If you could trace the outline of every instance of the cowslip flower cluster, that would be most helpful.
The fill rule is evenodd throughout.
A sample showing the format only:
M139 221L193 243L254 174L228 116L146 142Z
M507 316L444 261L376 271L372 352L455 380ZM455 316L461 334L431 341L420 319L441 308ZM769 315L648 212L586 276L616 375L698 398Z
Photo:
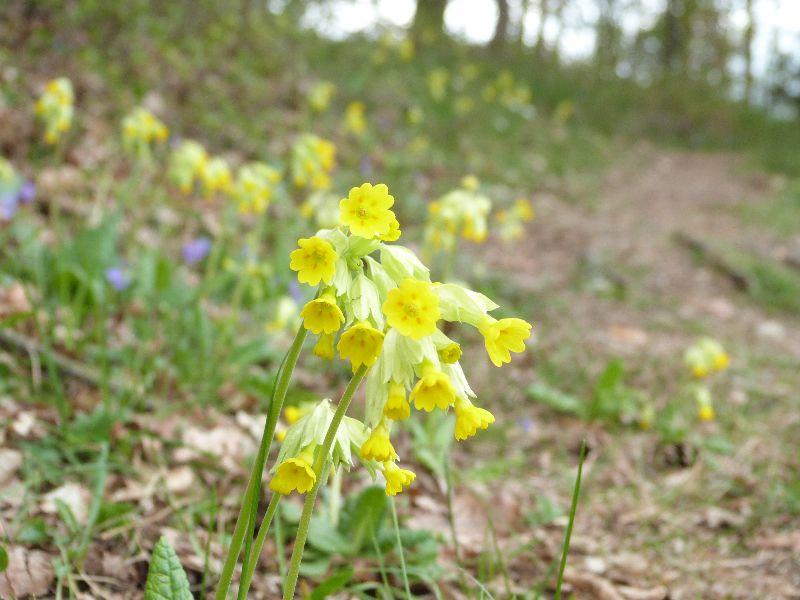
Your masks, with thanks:
M168 170L168 178L185 194L189 194L200 180L202 173L209 158L207 151L201 144L193 140L183 140L171 153Z
M340 200L339 225L299 240L297 249L290 254L290 268L297 272L299 282L318 287L317 295L300 310L304 328L318 337L313 353L330 361L337 355L355 370L367 366L365 421L350 420L340 440L339 453L348 442L359 450L355 453L370 471L383 473L387 494L394 495L413 482L415 475L398 465L399 456L390 439L394 423L410 418L413 410L425 412L454 410L455 418L454 438L464 441L495 421L491 412L474 404L476 397L460 364L461 346L442 331L440 322L462 323L473 327L482 334L489 359L498 367L511 361L511 353L523 353L532 325L519 318L496 318L489 314L499 306L484 295L455 284L432 283L428 269L409 247L389 243L400 238L400 228L392 208L395 201L384 184L365 184L351 189L347 197ZM313 484L309 455L319 444L318 431L310 416L289 428L275 474L273 489L282 493L296 489L301 492Z
M449 84L450 80L450 76L447 70L443 68L437 68L429 71L427 78L427 85L432 98L437 102L441 102L447 94Z
M699 379L704 378L715 372L723 371L728 367L730 360L729 356L719 342L710 338L701 338L687 349L684 355L684 361L693 376Z
M310 187L318 190L324 190L329 188L331 184L330 175L334 167L336 150L332 142L311 134L301 134L292 148L291 169L294 185L300 188Z
M321 228L332 228L338 225L339 208L338 203L338 196L330 191L320 190L312 191L300 206L299 211L302 216L307 219L312 219L317 226Z
M531 108L532 96L530 89L523 84L517 84L511 71L504 69L498 75L495 81L484 86L482 94L485 101L490 102L496 101L510 110L521 111L527 111Z
M310 107L316 112L325 112L328 108L336 90L336 86L332 82L323 81L315 84L308 93L307 98Z
M474 176L466 176L462 182L462 188L449 192L439 199L430 203L428 207L429 215L425 230L425 239L427 244L435 249L452 250L456 245L459 235L464 239L478 243L484 242L488 234L488 225L487 218L491 210L491 202L489 198L478 192L479 183Z
M499 237L505 242L518 241L524 236L524 225L534 219L535 213L533 208L527 199L521 198L516 200L510 208L500 210L495 213L495 219L498 224Z
M281 171L263 162L253 162L244 165L239 168L233 192L233 196L237 203L241 214L262 214L266 211L278 185L282 178Z
M35 104L35 112L44 124L44 139L47 144L56 144L64 133L70 129L74 114L74 92L72 84L69 79L62 77L50 81L46 84L44 91Z
M704 380L713 374L727 370L731 359L720 342L711 338L706 337L698 340L687 349L684 354L684 363L696 380ZM715 416L711 391L705 381L700 381L691 385L691 392L695 400L698 418L705 422L714 420Z
M139 107L122 119L122 133L123 145L126 150L139 157L146 157L150 155L152 145L163 142L167 139L169 132L165 124L148 110L143 107Z
M231 195L234 189L233 180L233 174L231 168L226 160L221 157L213 157L202 164L200 175L200 181L202 185L203 192L206 198L211 198L217 194Z
M357 101L349 103L346 108L344 118L344 126L347 131L357 136L361 136L364 132L366 130L367 124L365 116L365 106L363 102Z

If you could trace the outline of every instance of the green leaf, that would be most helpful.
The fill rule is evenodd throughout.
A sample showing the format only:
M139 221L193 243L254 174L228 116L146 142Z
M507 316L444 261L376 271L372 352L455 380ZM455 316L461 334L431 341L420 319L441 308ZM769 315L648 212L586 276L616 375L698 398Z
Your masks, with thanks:
M535 400L558 411L582 416L584 412L584 405L580 399L564 392L544 383L533 383L527 390L528 395Z
M165 537L161 537L153 550L145 588L144 600L193 600L187 577L173 548Z
M8 567L9 561L8 555L4 546L0 546L0 572L4 572Z
M349 508L342 516L340 529L352 544L352 552L357 553L370 538L370 534L378 532L388 504L386 493L381 486L371 486L364 489Z
M322 600L330 596L330 595L343 589L352 578L354 573L353 566L348 566L341 569L328 578L315 588L308 600Z

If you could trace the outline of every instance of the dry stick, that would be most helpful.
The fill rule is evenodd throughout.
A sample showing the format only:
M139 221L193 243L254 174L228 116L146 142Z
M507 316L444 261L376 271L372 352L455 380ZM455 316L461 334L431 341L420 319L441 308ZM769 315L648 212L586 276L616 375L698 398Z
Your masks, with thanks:
M321 446L317 451L314 463L314 471L317 475L316 481L311 490L307 493L296 536L289 569L284 585L283 600L293 600L305 545L308 534L309 524L317 493L329 466L329 453L341 422L357 389L369 368L365 365L361 365L355 372L343 394L327 430L325 437Z
M698 238L682 232L679 232L674 235L677 242L695 253L705 262L711 267L731 279L735 286L740 289L745 290L751 287L751 283L746 273L736 268L727 260L717 252L708 244Z

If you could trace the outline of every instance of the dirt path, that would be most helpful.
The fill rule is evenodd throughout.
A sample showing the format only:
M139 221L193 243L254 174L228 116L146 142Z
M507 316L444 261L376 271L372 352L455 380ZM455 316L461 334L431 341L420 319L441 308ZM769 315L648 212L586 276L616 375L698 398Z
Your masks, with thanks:
M800 519L785 507L800 506L796 491L787 495L783 481L796 482L798 459L795 442L800 434L796 391L800 382L800 318L767 310L736 289L729 279L701 265L675 239L676 232L774 254L784 243L769 231L744 221L737 209L742 203L772 202L776 193L768 177L747 171L741 159L730 155L667 151L642 147L610 171L593 201L570 204L551 197L540 198L523 252L493 252L488 264L515 274L522 293L537 299L532 317L541 335L534 365L516 373L507 391L523 408L514 415L529 425L519 428L516 440L536 477L509 492L523 505L535 506L542 495L554 494L566 503L569 482L554 490L581 437L588 437L592 451L586 467L587 482L575 530L578 542L572 559L574 588L587 598L800 598ZM687 450L690 454L707 440L724 440L730 447L716 454L700 450L696 459L683 466L665 465L665 448L654 433L589 424L555 414L514 392L514 387L541 376L543 368L569 373L569 366L595 373L611 358L623 357L631 384L644 392L659 410L684 386L681 359L684 348L701 334L721 339L733 355L733 367L715 388L721 418L708 425L697 424Z

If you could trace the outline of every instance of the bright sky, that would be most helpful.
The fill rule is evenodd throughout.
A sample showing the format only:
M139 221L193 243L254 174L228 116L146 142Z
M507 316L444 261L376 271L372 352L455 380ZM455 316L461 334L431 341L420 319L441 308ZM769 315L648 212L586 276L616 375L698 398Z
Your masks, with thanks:
M333 0L309 10L308 22L326 35L339 37L363 30L378 22L399 26L407 26L413 17L416 0ZM800 46L800 0L754 0L757 19L756 36L753 49L755 71L760 75L766 70L774 39L780 49L797 51ZM445 15L446 25L450 32L474 42L485 42L491 38L496 20L496 6L494 0L450 0ZM593 24L597 16L594 0L572 0L564 14L566 26L561 38L561 51L564 56L578 58L591 54L594 45ZM664 0L641 0L642 11L628 11L622 19L623 28L630 33L644 26L650 25L663 7ZM731 25L739 30L748 22L741 0L742 7L731 11L727 17ZM538 17L535 10L530 10L525 23L527 38L531 38L538 29ZM556 35L556 23L545 23L545 37L551 39Z

